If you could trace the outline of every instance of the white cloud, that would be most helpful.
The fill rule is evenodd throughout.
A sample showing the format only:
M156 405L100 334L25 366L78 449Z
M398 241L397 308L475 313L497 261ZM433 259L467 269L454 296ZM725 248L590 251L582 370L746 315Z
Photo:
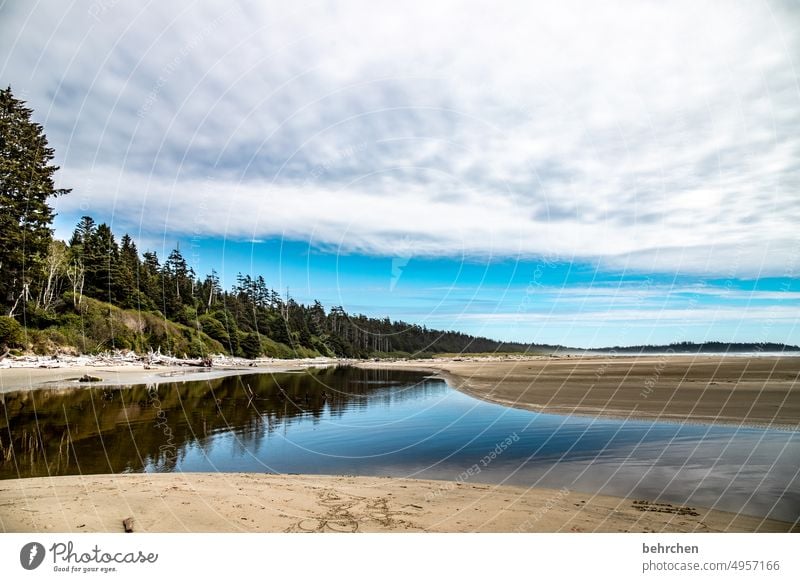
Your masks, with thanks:
M512 313L465 313L459 316L459 320L475 320L480 322L495 323L501 322L508 324L557 322L562 324L581 325L597 324L604 325L615 322L627 322L648 327L668 325L697 326L706 327L713 323L728 322L740 323L749 322L760 322L767 331L777 322L793 324L797 322L797 309L793 306L770 306L770 307L742 309L711 307L701 307L689 309L626 309L592 310L572 313L538 312Z
M283 4L250 3L228 11L208 5L185 8L103 2L68 9L55 2L3 8L0 78L28 96L63 162L62 182L76 190L57 202L60 213L93 212L153 232L171 231L251 239L285 236L343 250L392 255L401 244L419 255L531 256L541 254L598 262L612 268L749 276L797 274L791 258L800 255L800 92L793 57L800 53L799 12L791 2L619 2L604 3L309 3L290 10Z

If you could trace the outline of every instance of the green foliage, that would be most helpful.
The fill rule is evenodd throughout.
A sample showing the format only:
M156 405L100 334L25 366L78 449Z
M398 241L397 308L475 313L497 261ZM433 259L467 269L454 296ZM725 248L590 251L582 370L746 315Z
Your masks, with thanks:
M335 357L337 354L330 342L330 337L326 335L322 336L324 337L312 336L310 340L310 346L312 350L321 356L328 357Z
M183 305L178 308L176 315L172 318L178 322L188 326L200 329L200 325L198 321L198 315L195 307L188 305Z
M286 345L275 341L267 337L263 336L261 338L261 352L263 357L286 359L296 357L292 349Z
M28 297L35 296L42 281L42 263L52 239L51 226L54 214L47 202L48 198L66 193L70 190L55 188L53 177L58 167L51 164L55 152L49 147L42 126L32 121L32 110L26 107L23 101L15 99L10 87L0 91L0 210L0 267L0 299L7 313L22 305Z
M33 302L29 302L26 308L26 319L28 327L43 329L58 324L59 318L56 311L44 309Z
M260 339L258 334L253 332L243 334L240 342L241 356L253 359L262 356L262 349Z
M22 326L12 317L4 316L0 316L0 346L13 347L21 347L24 340L24 334Z
M298 358L311 358L318 357L322 354L314 350L303 346L297 346L293 351L293 357Z
M33 330L29 332L29 338L28 336L30 350L39 355L45 355L50 354L57 350L58 343L50 338L52 337L58 339L60 335L56 332L50 333L46 331L38 330Z
M224 346L205 334L191 327L173 322L153 313L122 309L101 301L83 296L76 308L69 292L62 303L62 312L58 313L58 324L44 330L47 340L55 346L72 346L85 353L93 353L114 349L129 349L141 352L160 349L165 353L195 357L224 352ZM42 338L40 345L47 344Z
M198 318L202 331L212 338L227 346L230 342L230 336L225 327L224 324L212 316L207 314L204 314Z
M263 356L282 358L316 357L320 355L365 358L381 355L420 357L443 351L466 353L525 350L529 347L521 344L504 344L455 332L442 332L402 322L350 315L338 306L327 312L321 304L303 305L268 288L263 278L240 274L231 291L223 291L215 272L199 281L178 250L174 249L162 266L155 253L147 252L140 257L131 238L125 234L119 247L109 227L103 223L97 226L91 217L82 217L65 252L74 268L82 267L85 278L76 286L74 276L70 277L73 289L84 289L84 295L68 292L59 300L47 302L47 308L35 302L29 302L29 322L36 328L58 332L37 338L36 350L45 350L64 342L86 353L112 349L153 350L196 356L220 351L249 358Z
M24 309L33 349L44 354L67 345L87 353L118 348L145 351L153 349L194 356L223 351L243 356L306 357L321 355L365 358L375 354L401 353L418 356L439 351L463 352L518 351L529 348L521 344L504 344L453 332L442 332L402 322L354 316L337 307L327 312L319 302L306 306L269 288L263 277L239 274L231 290L224 291L215 272L200 280L176 247L162 264L154 251L141 254L130 236L124 233L119 244L110 226L85 215L77 225L68 244L52 241L53 210L48 204L48 198L69 192L54 187L53 149L49 148L42 127L31 120L32 112L8 90L0 91L0 232L0 300L9 316L18 308ZM21 345L19 324L11 318L0 324L0 337L10 345Z

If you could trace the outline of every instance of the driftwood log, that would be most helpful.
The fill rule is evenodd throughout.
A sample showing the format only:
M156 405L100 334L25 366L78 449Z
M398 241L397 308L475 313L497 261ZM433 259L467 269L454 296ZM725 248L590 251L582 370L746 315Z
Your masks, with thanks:
M213 366L213 359L209 357L195 359L191 359L187 357L181 358L161 354L160 349L156 352L150 352L146 357L142 358L146 363L148 365L161 365L180 366L203 367L209 368Z

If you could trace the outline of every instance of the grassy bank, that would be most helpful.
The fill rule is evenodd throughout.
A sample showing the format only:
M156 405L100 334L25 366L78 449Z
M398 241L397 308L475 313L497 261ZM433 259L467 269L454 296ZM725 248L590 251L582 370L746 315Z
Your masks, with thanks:
M234 339L224 325L208 316L196 318L192 325L169 320L159 312L125 309L85 296L77 299L71 294L66 294L51 311L28 313L23 325L8 317L0 318L0 344L6 344L15 355L26 351L42 355L65 353L93 354L113 350L131 350L141 354L153 350L180 356L199 357L216 354L242 355L242 344L251 353L264 356L281 358L314 357L321 355L317 351L302 347L297 349L260 335L233 330Z

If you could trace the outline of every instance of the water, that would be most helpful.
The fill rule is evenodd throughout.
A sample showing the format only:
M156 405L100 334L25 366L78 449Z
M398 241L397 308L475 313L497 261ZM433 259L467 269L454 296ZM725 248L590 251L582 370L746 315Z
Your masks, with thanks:
M379 475L559 488L706 507L794 521L800 517L800 432L553 415L513 409L477 400L450 388L443 381L417 372L332 368L299 373L265 374L122 388L76 388L44 389L0 395L0 478L77 474L188 471L217 471Z

